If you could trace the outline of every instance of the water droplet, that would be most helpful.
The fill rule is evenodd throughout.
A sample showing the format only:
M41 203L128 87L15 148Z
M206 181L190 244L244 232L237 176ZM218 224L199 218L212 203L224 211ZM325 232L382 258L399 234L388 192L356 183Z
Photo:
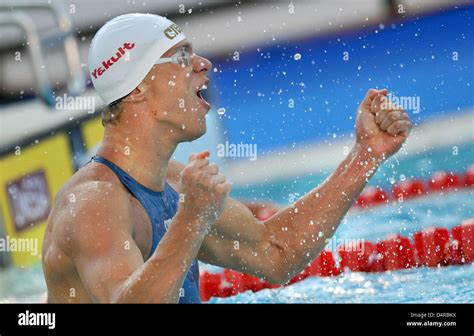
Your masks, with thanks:
M222 115L225 114L225 110L226 111L224 107L222 107L218 109L217 112L218 115Z
M169 81L168 85L169 84L171 86L175 86L176 83L173 81Z
M151 80L155 80L156 76L154 75L152 75Z
M297 61L301 59L302 55L300 53L296 53L294 56L294 60L296 60Z

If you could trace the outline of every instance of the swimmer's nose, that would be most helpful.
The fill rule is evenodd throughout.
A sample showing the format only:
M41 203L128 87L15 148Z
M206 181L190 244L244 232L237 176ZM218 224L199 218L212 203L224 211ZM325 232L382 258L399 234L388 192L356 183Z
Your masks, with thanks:
M194 71L198 73L203 71L207 72L208 70L212 68L212 62L207 59L203 57L196 55L193 58L193 67Z

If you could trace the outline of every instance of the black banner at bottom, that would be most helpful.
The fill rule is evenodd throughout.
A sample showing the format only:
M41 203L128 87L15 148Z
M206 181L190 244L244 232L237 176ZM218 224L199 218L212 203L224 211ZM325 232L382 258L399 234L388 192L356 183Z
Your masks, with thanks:
M447 304L357 304L273 305L216 305L212 304L192 305L73 305L20 304L0 304L0 336L21 335L61 335L80 334L93 335L105 331L109 335L115 333L119 335L129 333L133 335L153 332L158 335L174 329L181 333L183 329L197 332L201 332L203 328L224 333L249 330L253 333L260 328L266 331L276 328L298 332L302 329L308 329L315 334L339 334L343 332L372 335L388 335L398 331L404 335L474 335L474 316L471 305Z

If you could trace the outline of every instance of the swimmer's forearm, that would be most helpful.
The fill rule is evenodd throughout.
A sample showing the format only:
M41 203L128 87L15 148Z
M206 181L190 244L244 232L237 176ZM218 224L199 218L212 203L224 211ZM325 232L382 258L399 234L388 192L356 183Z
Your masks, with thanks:
M324 183L307 194L293 205L282 210L269 219L266 224L273 231L283 249L283 260L285 272L290 276L299 272L320 253L326 244L325 240L331 237L345 215L378 167L379 161L370 157L369 153L357 143L347 157Z
M193 261L196 257L206 233L202 231L199 225L194 223L183 216L176 215L152 256L129 278L121 290L116 302L159 303L178 303L179 299L184 293L180 293L181 288L186 275Z

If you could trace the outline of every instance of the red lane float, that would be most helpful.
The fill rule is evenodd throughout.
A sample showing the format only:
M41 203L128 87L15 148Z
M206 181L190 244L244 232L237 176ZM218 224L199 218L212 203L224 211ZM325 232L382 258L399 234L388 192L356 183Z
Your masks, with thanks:
M339 246L338 252L340 259L340 269L343 270L348 269L352 271L357 271L366 272L370 271L370 267L371 257L374 254L375 248L371 242L365 241L359 251L343 246Z
M323 250L318 256L304 271L308 276L335 276L340 274L340 270L336 265L335 259L331 251Z
M382 253L384 270L390 271L399 269L403 268L403 264L398 254L398 245L399 247L398 234L393 236L388 236L385 240L381 242L380 247Z
M459 245L459 242L455 239L453 240L448 242L446 246L445 252L442 260L443 266L456 265L462 264L463 261Z
M391 271L422 266L434 267L470 263L474 262L474 218L465 220L459 225L452 228L452 238L446 228L434 227L413 233L413 244L409 238L399 235L390 235L375 244L365 240L356 250L345 246L338 247L339 263L339 268L336 264L337 257L330 251L325 250L310 264L305 268L303 272L293 277L285 286L293 284L312 276L338 276L342 271L375 272ZM215 274L205 272L201 273L201 301L207 301L212 297L229 297L249 290L256 292L266 288L277 288L281 285L273 285L252 276L231 270L226 269L223 273Z
M361 207L367 207L377 205L388 202L389 200L388 194L383 190L381 188L375 187L367 187L361 194L358 198L355 204Z
M469 219L462 222L461 225L457 226L452 229L452 234L454 238L458 243L461 258L463 258L465 263L469 263L474 262L474 219Z
M393 235L388 237L382 242L381 246L383 250L383 262L384 270L396 270L406 268L411 268L417 265L412 245L409 239L400 235Z
M431 267L435 267L442 263L443 259L449 239L449 231L445 228L429 228L420 232L416 232L414 235L415 246L417 253L418 259L420 264Z
M369 261L369 272L381 272L385 271L384 264L384 247L383 242L379 242L375 244L375 247L374 254L370 256Z
M435 192L455 190L465 187L474 187L474 165L471 165L463 174L459 174L449 171L440 171L435 173L425 182L419 179L407 180L396 183L393 187L390 194L379 187L369 186L360 194L354 206L364 208L379 205L392 201L397 201L401 202L408 199L424 195L430 192Z
M222 274L217 273L215 274L206 271L200 274L200 295L202 301L208 301L212 297L225 297L221 290Z
M405 268L409 268L417 266L412 244L408 238L400 235L391 235L386 237L386 239L380 242L375 245L375 254L370 256L369 268L369 272L379 272L396 270Z
M393 186L392 190L392 194L394 198L400 202L400 201L422 195L426 192L423 182L420 180L407 180L398 183Z
M469 187L474 187L474 165L471 165L466 171L464 175L464 186Z
M439 191L451 188L462 187L461 178L452 172L448 172L440 171L433 174L429 181L428 186L431 191Z
M291 285L292 284L303 280L311 276L324 276L322 277L331 276L336 276L340 274L340 269L336 266L336 262L334 257L331 251L323 250L318 256L315 260L304 269L301 273L296 275L289 281L287 285Z

